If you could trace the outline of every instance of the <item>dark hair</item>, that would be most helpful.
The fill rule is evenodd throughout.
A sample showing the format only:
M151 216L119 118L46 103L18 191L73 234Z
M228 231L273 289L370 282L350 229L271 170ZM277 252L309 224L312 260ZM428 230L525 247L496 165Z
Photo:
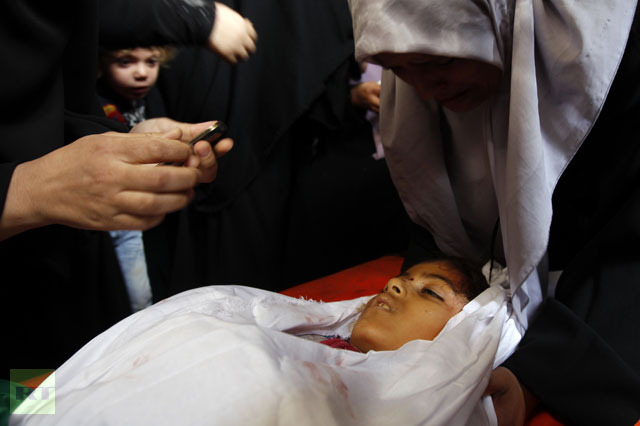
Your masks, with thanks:
M487 280L481 270L481 267L467 259L454 256L441 255L436 257L423 260L419 263L444 262L463 275L464 279L461 283L461 287L458 292L466 297L469 301L473 299L489 287Z

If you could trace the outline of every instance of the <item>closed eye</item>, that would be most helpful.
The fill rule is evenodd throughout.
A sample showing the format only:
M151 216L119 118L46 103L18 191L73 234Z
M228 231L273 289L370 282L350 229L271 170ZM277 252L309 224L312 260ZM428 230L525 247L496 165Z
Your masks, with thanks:
M423 287L420 292L423 294L425 294L436 298L440 300L440 301L444 301L444 299L437 293L428 287Z

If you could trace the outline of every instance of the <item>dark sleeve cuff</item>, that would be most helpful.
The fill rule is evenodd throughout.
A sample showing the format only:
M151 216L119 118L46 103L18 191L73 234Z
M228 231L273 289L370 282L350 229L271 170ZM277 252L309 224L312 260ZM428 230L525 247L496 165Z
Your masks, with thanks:
M16 161L11 163L4 163L0 164L0 218L4 210L4 207L9 186L13 173L15 169L18 164Z
M560 420L572 424L588 425L623 424L634 425L640 418L640 377L590 328L565 306L552 298L543 303L535 319L530 325L516 352L504 363L533 394L540 399L543 406Z

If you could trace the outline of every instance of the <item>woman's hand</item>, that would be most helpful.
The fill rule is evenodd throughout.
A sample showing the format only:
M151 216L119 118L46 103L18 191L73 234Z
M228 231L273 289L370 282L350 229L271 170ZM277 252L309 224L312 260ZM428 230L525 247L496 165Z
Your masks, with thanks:
M526 419L527 409L524 390L516 376L508 369L504 367L497 367L491 374L489 382L485 391L485 395L490 395L492 398L499 426L519 426L524 425Z

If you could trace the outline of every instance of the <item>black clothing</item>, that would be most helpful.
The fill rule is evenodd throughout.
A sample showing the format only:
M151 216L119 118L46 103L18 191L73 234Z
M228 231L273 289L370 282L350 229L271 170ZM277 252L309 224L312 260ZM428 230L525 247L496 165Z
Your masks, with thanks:
M81 136L92 133L124 129L104 118L93 118L85 114L102 114L93 94L95 85L95 61L97 50L96 29L97 4L89 1L74 1L65 5L75 10L73 16L82 16L88 19L72 19L66 9L55 3L16 1L3 2L0 11L0 52L6 58L14 58L3 62L1 83L3 98L1 129L3 143L0 148L1 178L3 189L1 198L3 205L14 167L19 163L37 158ZM8 309L10 322L7 337L9 360L3 374L8 375L8 368L55 368L94 336L130 313L127 295L108 233L79 230L60 226L47 226L19 234L0 243L0 262L3 273L3 299Z
M640 303L640 143L640 86L637 79L640 74L640 14L637 10L625 53L602 112L592 130L562 176L554 192L553 203L554 210L549 245L550 269L563 271L557 286L555 298L545 301L526 333L517 352L505 363L559 420L579 425L632 424L640 420L640 329L636 318Z
M1 69L0 88L3 97L0 125L2 140L0 147L0 208L3 207L12 174L17 164L40 157L83 136L113 130L127 132L126 127L105 118L95 95L98 43L98 2L90 0L71 0L62 5L58 3L24 0L7 0L0 7L0 53L6 58ZM3 272L3 299L8 309L9 325L7 335L9 360L3 375L8 376L8 368L55 368L92 338L130 313L129 301L109 234L105 232L87 231L54 225L27 231L0 242L0 267ZM156 0L137 1L135 4L143 10Z
M214 1L157 0L121 1L99 0L99 31L101 47L110 50L129 48L134 46L141 47L165 45L204 45L212 29L215 16Z
M637 79L640 74L640 13L636 12L625 53L602 111L593 128L559 180L553 195L553 213L548 250L550 269L563 271L556 288L555 297L546 299L537 311L515 353L504 363L533 394L541 400L541 406L566 424L587 425L634 425L640 418L640 328L637 320L640 303L640 142L640 86ZM404 269L417 260L436 256L439 251L427 230L414 231Z
M327 82L325 91L296 122L290 131L294 142L294 175L284 265L283 279L285 283L295 284L320 277L391 252L404 251L408 242L408 230L410 222L393 184L385 160L375 160L372 155L375 150L371 123L366 118L367 110L351 105L349 80L360 80L360 67L352 57L341 65Z
M122 123L131 128L140 122L150 118L165 117L166 113L163 100L156 86L152 86L144 97L134 102L123 98L115 93L102 79L99 78L97 86L98 99L107 117L111 119ZM104 108L110 104L115 110L108 107Z
M244 284L276 291L298 283L395 250L385 232L369 224L396 221L404 212L392 186L385 163L368 158L373 151L373 141L362 142L362 128L358 129L360 143L369 144L370 153L351 154L348 147L336 147L346 140L353 146L355 141L347 136L353 129L344 128L349 101L348 77L345 66L353 61L353 38L347 2L340 0L245 0L228 4L252 21L259 35L257 51L248 61L232 67L209 52L199 49L184 49L161 75L158 85L164 96L168 116L181 121L224 120L229 126L229 136L235 140L234 149L220 160L220 168L215 182L198 187L195 201L184 211L166 219L164 225L145 234L152 283L164 278L165 289L154 288L154 294L167 296L197 286L213 284ZM151 250L166 248L165 261L153 262ZM357 212L347 210L359 207Z

